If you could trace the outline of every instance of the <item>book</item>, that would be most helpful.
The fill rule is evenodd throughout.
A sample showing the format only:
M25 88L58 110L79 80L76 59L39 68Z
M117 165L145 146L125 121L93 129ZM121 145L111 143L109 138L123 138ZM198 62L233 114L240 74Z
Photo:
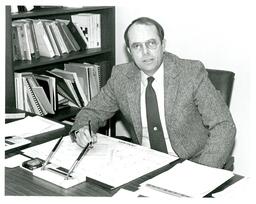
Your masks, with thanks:
M15 85L15 92L16 104L16 108L21 110L25 110L24 99L24 89L22 77L22 73L14 72L15 81L14 79Z
M54 77L49 76L41 74L42 75L36 74L34 74L35 78L40 86L43 88L46 95L52 106L54 111L58 110L57 109L57 101L58 101L57 97L56 78Z
M43 22L40 20L33 20L33 23L35 30L36 37L38 44L40 56L47 57L51 58L55 56L55 54L49 38L43 25Z
M16 26L12 26L12 45L13 57L13 61L21 60L21 49L19 43L18 31Z
M97 48L101 47L101 35L100 14L86 13L80 13L72 15L71 14L71 19L73 23L78 25L81 29L84 34L84 35L88 42L87 45L88 48Z
M75 51L79 51L81 49L79 44L77 42L70 30L67 25L69 22L68 20L56 19L56 21L60 22L60 24L64 34L69 42L70 42L71 45L73 50Z
M53 22L50 20L42 20L44 27L46 31L48 37L50 41L54 51L56 57L57 56L61 56L61 54L59 50L59 48L57 44L57 42L54 37L54 34L51 28L50 29L50 24Z
M83 63L74 63L74 62L72 63L64 64L64 70L76 73L81 86L85 94L86 99L89 101L91 97L91 96L88 83L89 83L88 76L88 71Z
M73 34L73 36L76 40L77 42L80 46L81 50L85 50L87 47L87 42L80 28L81 27L76 26L72 21L68 21L70 22L67 25L67 26L72 34Z
M62 55L69 53L68 49L61 34L60 30L55 21L52 21L50 24L50 28L51 30L56 43L61 54Z
M90 90L90 99L91 99L99 93L100 89L99 75L99 71L100 67L98 65L94 65L87 63L83 63L85 64L87 69L88 69L88 75Z
M64 31L62 26L63 26L61 22L57 21L55 21L56 24L58 28L61 35L61 37L62 37L67 49L68 53L71 53L69 52L74 51L74 49L69 39Z
M25 43L24 37L24 33L23 26L21 24L13 23L12 24L12 28L13 26L16 31L17 29L17 39L18 43L17 46L19 47L20 53L20 58L18 59L22 60L25 60L26 59L25 57L24 48L26 41Z
M39 48L38 45L35 32L34 26L33 24L33 20L31 19L26 19L27 23L28 22L31 34L32 45L33 49L32 59L36 59L40 58Z
M27 91L27 97L28 95L27 99L31 112L35 113L35 114L43 116L46 115L46 112L42 107L39 101L35 95L34 91L32 89L31 84L30 84L28 79L25 77L23 77L23 82L25 87Z
M17 29L19 37L19 40L22 45L21 46L21 51L23 52L23 56L22 60L31 60L31 53L33 50L33 48L31 44L31 37L28 23L26 21L20 20L14 20L13 22L12 20L12 25L15 26L19 26L19 28Z
M77 96L80 106L86 106L88 102L88 101L85 95L84 91L81 86L79 79L78 81L77 73L68 71L67 70L55 69L51 70L51 71L61 76L66 79L70 80L73 86L75 93L74 95L76 95L75 98ZM64 66L66 66L65 63Z
M38 101L44 110L48 113L53 114L55 113L53 109L53 107L50 102L43 88L43 87L40 86L36 79L34 75L31 75L28 79L28 80L33 91Z
M56 78L57 92L65 98L69 100L72 104L74 104L78 105L74 95L73 92L74 92L72 88L70 87L72 86L71 82L63 77L56 73L51 71L52 70L47 70L45 73L45 74Z

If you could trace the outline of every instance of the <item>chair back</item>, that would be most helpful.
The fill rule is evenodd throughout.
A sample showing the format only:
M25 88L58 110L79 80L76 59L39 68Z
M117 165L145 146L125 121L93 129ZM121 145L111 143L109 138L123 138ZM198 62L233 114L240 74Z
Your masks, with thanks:
M211 81L215 87L216 89L220 91L225 101L229 108L232 94L234 79L235 74L233 72L224 70L206 69L208 73L208 76ZM227 160L223 168L224 169L228 170L233 171L234 167L234 156L231 154L229 158Z
M224 70L206 69L208 73L208 76L211 81L215 87L216 89L220 91L225 101L229 108L232 94L234 79L235 74L233 72Z

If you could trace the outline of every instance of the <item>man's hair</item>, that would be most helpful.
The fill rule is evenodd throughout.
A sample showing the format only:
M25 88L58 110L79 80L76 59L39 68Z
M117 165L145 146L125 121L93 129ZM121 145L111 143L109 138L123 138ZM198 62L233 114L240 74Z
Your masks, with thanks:
M128 32L131 26L135 24L150 25L154 25L156 28L161 41L161 43L164 38L164 31L162 27L159 23L152 19L147 17L141 17L139 18L138 18L132 21L128 27L126 29L124 35L125 42L127 47L129 47L129 45Z

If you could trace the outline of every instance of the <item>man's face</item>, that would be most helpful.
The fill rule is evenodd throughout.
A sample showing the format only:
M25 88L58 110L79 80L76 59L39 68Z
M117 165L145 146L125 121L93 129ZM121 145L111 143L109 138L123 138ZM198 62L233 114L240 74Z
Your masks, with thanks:
M129 44L130 48L128 48L128 50L132 57L136 65L146 74L150 76L151 76L157 71L161 64L163 60L163 55L165 48L165 41L161 42L160 38L157 31L156 27L153 25L134 24L130 28L128 32Z

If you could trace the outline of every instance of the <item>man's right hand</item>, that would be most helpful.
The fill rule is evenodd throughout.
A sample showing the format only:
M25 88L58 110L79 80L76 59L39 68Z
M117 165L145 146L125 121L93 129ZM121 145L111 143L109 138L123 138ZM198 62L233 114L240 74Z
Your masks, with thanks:
M85 126L81 128L77 131L75 131L74 135L74 139L77 144L81 147L85 147L88 143L92 143L90 144L96 143L97 139L96 133L95 135L91 130L91 134L90 135L89 127L87 126Z

